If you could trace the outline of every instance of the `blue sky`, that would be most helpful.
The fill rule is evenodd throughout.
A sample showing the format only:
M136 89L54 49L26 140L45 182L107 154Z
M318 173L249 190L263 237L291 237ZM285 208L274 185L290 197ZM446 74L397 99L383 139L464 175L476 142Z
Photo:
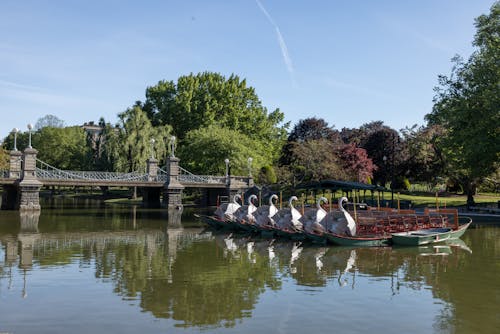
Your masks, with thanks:
M177 80L178 76L205 71L215 71L227 76L233 73L247 79L269 111L280 108L292 125L301 119L313 116L323 118L338 129L345 127L357 127L369 121L381 120L397 130L415 124L424 124L424 115L431 111L433 92L439 74L450 74L451 59L456 53L468 58L473 49L471 44L475 31L474 18L489 11L494 0L345 1L228 0L224 1L89 1L59 0L33 1L1 0L0 5L0 139L16 126L24 131L27 125L48 114L56 115L68 125L77 125L103 117L114 124L117 115L138 100L144 100L145 89L161 80Z

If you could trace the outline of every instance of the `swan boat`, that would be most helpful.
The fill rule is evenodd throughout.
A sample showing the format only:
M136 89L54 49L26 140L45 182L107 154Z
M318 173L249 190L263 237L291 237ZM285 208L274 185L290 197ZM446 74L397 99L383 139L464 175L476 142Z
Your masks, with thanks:
M338 200L338 208L326 212L320 204L327 203L327 198L320 198L314 209L308 209L303 215L292 205L297 199L296 195L290 198L287 207L279 210L275 207L273 200L277 199L276 194L269 199L269 204L257 208L253 202L258 198L254 195L249 196L247 205L240 206L238 202L242 196L236 195L231 203L224 204L217 208L214 216L199 216L212 228L257 233L264 237L279 237L302 241L307 240L320 244L331 244L345 246L388 246L394 243L393 237L398 238L399 234L432 229L449 229L448 239L458 239L463 235L473 221L467 217L458 217L457 209L427 209L422 213L417 213L413 210L401 210L368 208L368 210L348 211L344 208L347 198L343 197Z

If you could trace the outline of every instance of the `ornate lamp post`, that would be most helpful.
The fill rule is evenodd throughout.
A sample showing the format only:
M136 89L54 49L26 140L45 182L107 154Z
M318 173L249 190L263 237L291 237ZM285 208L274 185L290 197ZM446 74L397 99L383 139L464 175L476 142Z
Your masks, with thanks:
M155 139L153 138L150 139L151 149L151 159L154 159L154 149Z
M249 177L252 177L252 163L253 159L254 158L250 157L248 159L248 167Z
M33 127L33 126L30 122L27 126L27 127L29 131L29 141L28 148L32 149L30 148L32 148L31 139L32 138L31 135Z
M14 146L13 150L16 151L17 151L17 134L19 131L19 129L18 128L14 128L12 131L12 132L14 135Z

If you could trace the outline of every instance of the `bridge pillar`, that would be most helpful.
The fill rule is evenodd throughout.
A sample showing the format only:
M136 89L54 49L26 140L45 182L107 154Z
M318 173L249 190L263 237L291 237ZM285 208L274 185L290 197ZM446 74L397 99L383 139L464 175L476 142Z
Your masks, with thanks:
M163 199L164 205L168 207L168 209L182 209L182 192L184 187L179 181L179 173L180 175L179 163L180 159L174 156L170 156L167 160L167 166L168 178L164 186L164 194Z
M23 164L21 179L19 183L20 198L19 209L22 210L40 210L39 197L39 193L42 183L37 180L36 173L36 156L38 152L36 149L30 148L29 147L24 150L23 155Z
M1 209L10 210L14 210L18 208L19 204L19 193L17 185L4 185L3 187ZM15 150L10 151L9 174L9 178L13 179L20 180L22 171L22 152Z
M10 150L10 163L9 174L9 178L19 179L21 178L22 166L22 152L16 150L12 150L11 152Z
M147 167L148 181L156 181L158 173L158 160L157 160L154 158L150 158L148 159L147 160Z

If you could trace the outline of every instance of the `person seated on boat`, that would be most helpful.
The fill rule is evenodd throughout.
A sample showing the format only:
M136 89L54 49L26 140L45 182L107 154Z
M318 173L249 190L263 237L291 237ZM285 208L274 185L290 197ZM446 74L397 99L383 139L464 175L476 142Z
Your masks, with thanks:
M234 215L236 219L239 223L254 224L255 222L255 218L253 214L257 209L257 208L252 201L257 200L257 196L255 195L250 195L248 198L248 205L244 205L239 208L238 209L234 214Z
M274 199L278 199L277 195L273 194L269 199L269 205L264 205L257 208L257 210L252 214L254 215L256 224L260 226L264 226L269 225L270 221L270 217L271 218L279 211L276 207L273 202Z
M313 234L323 233L325 230L324 226L321 223L328 213L320 206L322 202L326 203L329 201L324 197L320 197L317 202L316 208L312 209L308 209L300 219L304 227L304 230L309 233L315 233Z
M328 232L335 234L341 235L354 236L356 235L356 224L354 220L350 214L343 207L343 202L347 202L347 197L343 197L339 200L338 205L339 209L329 212L324 219L323 223L327 228Z
M293 207L293 201L298 200L297 196L292 196L289 200L289 207L278 211L273 218L276 224L276 228L284 230L300 231L303 229L303 225L300 221L301 216L302 216L298 210Z
M236 194L233 198L233 202L221 204L216 210L214 214L220 220L226 220L233 221L237 218L233 214L241 207L237 200L241 201L241 196L240 194Z

